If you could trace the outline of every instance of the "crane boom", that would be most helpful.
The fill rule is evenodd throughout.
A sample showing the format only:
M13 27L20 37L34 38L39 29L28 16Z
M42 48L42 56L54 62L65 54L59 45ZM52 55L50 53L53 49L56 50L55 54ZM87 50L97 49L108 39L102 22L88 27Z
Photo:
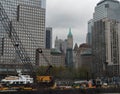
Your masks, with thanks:
M21 40L20 40L18 35L17 34L17 33L14 28L12 24L12 20L11 22L6 12L5 11L5 10L2 5L0 1L0 20L6 32L11 40L12 43L17 53L20 58L20 59L22 62L27 68L28 69L33 69L33 66L31 62L30 58L25 50L25 48L24 48L22 43Z

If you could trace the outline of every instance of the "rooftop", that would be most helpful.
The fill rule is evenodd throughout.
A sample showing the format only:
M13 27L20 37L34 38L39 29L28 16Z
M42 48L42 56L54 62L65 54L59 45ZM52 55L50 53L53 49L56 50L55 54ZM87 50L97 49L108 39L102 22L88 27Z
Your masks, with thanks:
M92 54L92 50L91 49L87 49L80 55L85 56L91 56Z
M69 28L69 32L68 37L72 37L71 28Z
M51 54L61 54L61 51L60 51L56 49L52 49L51 52Z
M119 3L119 1L117 0L101 0L97 5L97 6L107 1L114 2L115 3Z

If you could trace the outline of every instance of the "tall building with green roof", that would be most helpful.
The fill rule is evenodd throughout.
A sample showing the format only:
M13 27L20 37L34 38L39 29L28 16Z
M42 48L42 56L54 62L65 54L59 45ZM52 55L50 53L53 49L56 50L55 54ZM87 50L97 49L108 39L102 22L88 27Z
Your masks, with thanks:
M69 28L69 32L67 38L67 43L66 56L66 66L69 67L73 67L73 36L71 32L71 28Z
M73 46L73 36L71 32L71 28L69 28L69 32L67 38L67 48L71 48L72 50Z

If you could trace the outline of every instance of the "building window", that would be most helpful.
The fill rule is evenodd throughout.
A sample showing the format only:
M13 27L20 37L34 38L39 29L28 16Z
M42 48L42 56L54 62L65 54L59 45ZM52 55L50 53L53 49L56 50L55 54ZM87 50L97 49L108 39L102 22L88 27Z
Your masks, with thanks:
M109 8L109 4L105 4L105 8Z

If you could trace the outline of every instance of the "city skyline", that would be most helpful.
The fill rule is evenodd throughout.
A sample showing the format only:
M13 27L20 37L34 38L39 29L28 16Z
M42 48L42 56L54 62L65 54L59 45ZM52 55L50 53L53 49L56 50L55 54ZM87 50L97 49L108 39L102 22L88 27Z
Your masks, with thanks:
M94 7L102 0L87 0L83 1L77 0L47 0L46 3L46 26L54 28L53 29L53 43L52 41L53 45L52 45L54 48L54 44L56 36L58 36L59 39L66 39L67 37L68 31L69 33L69 29L70 27L73 34L73 39L74 45L76 42L79 46L82 43L86 42L86 36L88 28L88 21L92 18L93 18ZM119 1L120 1L120 0L117 0Z

